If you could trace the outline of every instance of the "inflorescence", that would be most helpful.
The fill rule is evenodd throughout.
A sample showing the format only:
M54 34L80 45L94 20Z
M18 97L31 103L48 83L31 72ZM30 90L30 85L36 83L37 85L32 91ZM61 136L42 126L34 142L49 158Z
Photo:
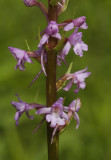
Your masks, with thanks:
M73 20L74 19L67 20L59 24L58 25L56 21L49 21L48 17L47 10L43 5L41 2L37 2L36 0L23 0L26 6L30 7L35 6L39 7L41 9L45 16L48 24L46 28L43 32L41 32L42 37L38 45L38 49L35 51L28 51L22 50L17 48L9 47L10 53L14 56L17 61L17 65L16 65L15 69L19 68L20 72L25 70L25 62L32 63L34 62L30 59L33 58L36 60L41 64L41 68L40 72L39 72L31 83L30 85L32 85L34 81L38 78L41 73L44 72L45 76L47 76L45 69L47 61L47 51L50 50L49 45L49 38L52 37L56 39L57 39L58 43L54 50L58 53L57 58L57 65L61 66L62 61L66 63L65 58L66 56L69 52L72 46L73 46L73 50L75 54L81 57L83 56L83 51L88 51L88 45L83 42L82 39L82 32L79 32L79 30L85 29L89 28L88 27L86 23L86 17L84 16L78 18ZM18 96L19 102L11 102L11 104L15 107L17 111L14 118L17 126L19 122L19 119L24 112L25 112L27 116L29 119L33 119L34 117L29 115L29 111L35 109L35 114L38 115L43 115L43 118L37 128L38 129L42 123L46 120L49 124L50 122L50 127L53 128L52 141L53 143L53 138L56 132L61 132L62 128L63 129L69 124L73 116L77 124L76 129L78 129L80 123L78 114L77 113L79 110L81 106L81 102L79 98L73 101L68 105L70 106L64 106L64 98L60 97L52 106L48 107L39 104L33 103L27 104L29 103L23 102ZM74 90L75 93L79 92L80 87L82 89L86 88L85 78L90 77L88 76L92 73L91 72L87 72L87 66L86 68L80 71L78 71L74 73L67 73L62 76L57 80L56 84L57 92L61 87L62 86L58 84L63 83L68 81L67 85L63 88L63 86L62 85L63 90L68 91L69 91L73 84L76 84L77 86L76 90ZM58 15L61 14L64 9L65 4L65 0L60 0L62 1L57 3L58 11ZM62 31L67 32L73 29L73 33L68 37L67 37L60 35L59 30L64 30Z

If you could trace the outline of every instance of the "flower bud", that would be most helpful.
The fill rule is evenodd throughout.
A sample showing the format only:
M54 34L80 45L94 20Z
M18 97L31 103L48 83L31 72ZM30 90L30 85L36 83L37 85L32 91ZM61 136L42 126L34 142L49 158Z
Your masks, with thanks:
M80 17L74 20L74 24L76 27L80 27L86 20L86 18L87 17L83 16L81 17Z
M35 6L37 2L36 0L23 0L25 5L29 7Z
M48 35L52 35L58 33L59 29L58 28L58 24L54 21L50 21L50 22L47 28L46 27L46 32Z

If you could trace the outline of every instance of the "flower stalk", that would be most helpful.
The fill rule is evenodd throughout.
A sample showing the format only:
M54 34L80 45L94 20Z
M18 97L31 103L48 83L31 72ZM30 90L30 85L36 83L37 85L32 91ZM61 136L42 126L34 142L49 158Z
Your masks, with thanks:
M47 75L46 80L46 89L47 103L47 107L50 107L56 100L57 95L56 86L56 68L57 58L57 54L54 50L54 48L57 44L57 42L58 40L52 37L50 37L49 40L49 50L47 52L47 60L46 71ZM47 122L47 137L48 153L48 160L58 160L59 158L58 152L59 144L59 137L57 133L55 134L54 139L52 145L51 143L51 139L53 131L53 130L49 125ZM48 15L50 21L55 21L57 22L58 15L57 14L57 7L50 4L50 0L49 0L49 4Z

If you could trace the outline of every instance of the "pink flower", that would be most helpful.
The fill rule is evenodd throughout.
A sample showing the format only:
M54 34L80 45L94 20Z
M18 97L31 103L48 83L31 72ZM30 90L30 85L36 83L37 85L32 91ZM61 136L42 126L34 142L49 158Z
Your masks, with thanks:
M21 71L25 70L25 65L24 67L25 62L32 63L34 63L32 61L28 56L26 51L25 50L17 49L19 48L8 47L8 48L17 61L18 61L16 66L15 67L16 70L19 66L19 68Z
M64 47L62 52L62 56L65 57L68 53L70 50L72 45L73 45L73 49L76 55L79 55L81 58L83 55L83 51L88 51L88 45L84 43L81 39L82 39L82 32L75 33L75 31L68 39L68 40Z
M68 122L68 117L66 113L64 112L63 111L63 100L64 100L62 97L60 98L50 107L38 109L36 112L36 114L40 114L38 115L43 114L47 115L46 116L46 121L51 123L50 126L51 127L53 128L57 125L61 126L59 125L64 125L65 123L65 118Z
M88 27L86 23L86 18L87 17L84 16L80 17L67 24L64 28L64 31L68 31L72 29L74 29L74 27L78 27L82 29L87 29Z
M80 122L79 117L77 113L79 110L81 106L81 103L80 99L76 99L78 100L73 100L68 107L65 107L63 108L65 112L70 112L71 110L74 114L74 119L76 120L77 124L76 129L78 129Z
M48 40L50 36L53 37L58 38L56 39L61 39L61 35L57 32L59 32L58 25L55 21L50 21L50 22L47 27L45 31L45 33L42 37L38 46L39 47L40 47L47 42L48 42Z
M87 68L87 67L83 70L79 71L72 74L71 73L66 75L67 76L67 80L70 80L68 84L67 84L65 88L62 88L66 91L69 91L73 84L74 83L78 84L77 85L77 89L73 91L75 91L76 94L78 92L80 88L83 89L86 87L85 78L90 77L88 76L92 73L90 72L86 72Z

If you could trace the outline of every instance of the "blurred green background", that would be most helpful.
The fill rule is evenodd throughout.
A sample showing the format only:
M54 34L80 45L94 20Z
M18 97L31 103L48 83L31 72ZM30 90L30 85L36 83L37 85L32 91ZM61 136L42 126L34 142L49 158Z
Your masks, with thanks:
M81 124L78 130L75 129L76 125L75 121L73 120L67 129L60 136L60 160L110 160L111 158L111 92L111 28L111 0L70 0L67 11L62 14L59 19L59 23L69 18L76 18L82 16L86 16L87 18L88 30L83 31L83 41L89 45L89 51L84 53L84 57L81 58L70 51L70 53L66 58L69 65L72 60L73 64L72 72L74 72L83 69L88 65L88 71L92 72L91 76L86 79L87 85L85 90L81 90L76 96L73 92L74 87L69 93L62 90L58 93L58 97L66 97L65 105L68 105L71 101L77 97L80 97L82 102L82 107L79 112ZM29 90L27 87L30 82L40 69L42 67L37 63L30 64L26 63L26 71L22 72L14 70L16 62L7 47L10 46L27 50L25 40L27 40L31 50L36 50L38 42L36 38L40 26L41 32L46 26L46 21L39 9L34 7L30 8L26 7L21 0L16 1L12 0L8 1L0 0L0 50L1 54L0 59L0 160L18 160L22 159L27 160L33 159L34 160L47 160L46 127L44 123L38 131L33 135L31 134L42 117L36 116L33 121L29 120L25 115L21 117L18 128L15 125L14 116L16 111L10 104L11 101L17 101L17 99L14 95L18 93L23 101L30 103L33 102L37 102L42 104L46 104L45 91L45 77L43 73ZM66 72L67 68L64 64L57 69L57 78ZM46 4L46 0L41 1Z

